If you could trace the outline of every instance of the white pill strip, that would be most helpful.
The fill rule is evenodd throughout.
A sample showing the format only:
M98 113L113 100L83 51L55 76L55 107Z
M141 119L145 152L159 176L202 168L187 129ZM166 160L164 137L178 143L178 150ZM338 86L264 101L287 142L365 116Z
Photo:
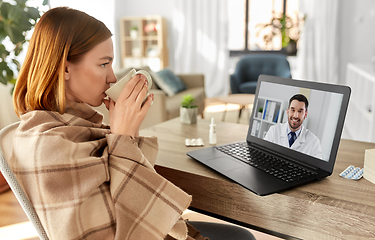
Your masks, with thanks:
M364 170L363 168L355 167L351 165L344 170L344 171L339 174L340 176L345 178L355 180L360 180L358 179L362 178Z

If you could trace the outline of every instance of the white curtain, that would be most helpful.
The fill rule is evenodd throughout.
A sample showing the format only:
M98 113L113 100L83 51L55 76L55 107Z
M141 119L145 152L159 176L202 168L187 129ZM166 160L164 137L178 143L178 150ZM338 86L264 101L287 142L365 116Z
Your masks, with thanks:
M9 84L6 86L0 83L0 111L1 109L0 116L0 129L14 122L19 121L18 117L17 116L14 111L12 101L12 96L10 92L12 86Z
M174 4L172 26L172 39L173 63L172 67L176 73L203 73L205 76L205 88L207 97L222 96L227 95L229 91L229 75L228 71L229 67L228 32L228 13L227 0L174 0Z
M297 58L297 67L296 76L292 76L297 79L304 79L317 81L321 82L338 83L339 69L339 35L338 18L339 0L300 0L301 12L306 15L306 19L303 31L302 31Z

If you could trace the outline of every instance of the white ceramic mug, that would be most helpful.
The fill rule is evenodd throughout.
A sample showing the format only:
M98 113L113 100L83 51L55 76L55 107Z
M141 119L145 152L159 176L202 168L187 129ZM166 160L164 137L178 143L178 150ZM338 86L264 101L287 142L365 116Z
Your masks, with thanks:
M141 74L145 76L148 82L148 92L150 91L152 84L152 79L150 75L147 71L143 70L136 71L135 69L131 69L126 75L121 78L106 91L105 92L112 100L116 102L122 91L129 80L133 77L138 74ZM149 94L148 93L144 101L146 101L147 98Z

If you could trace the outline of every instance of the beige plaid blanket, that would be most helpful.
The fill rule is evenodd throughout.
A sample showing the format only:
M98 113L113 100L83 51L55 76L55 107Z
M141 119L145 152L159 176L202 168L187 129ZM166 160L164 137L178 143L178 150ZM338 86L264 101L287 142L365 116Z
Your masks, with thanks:
M21 116L21 122L14 139L14 150L10 165L36 210L41 221L51 239L128 239L145 240L162 239L168 234L176 239L191 239L187 236L186 223L179 217L190 204L191 197L155 172L153 167L157 156L158 146L156 137L133 137L111 134L107 126L102 125L102 116L85 104L76 104L62 115L55 112L43 111L32 111Z

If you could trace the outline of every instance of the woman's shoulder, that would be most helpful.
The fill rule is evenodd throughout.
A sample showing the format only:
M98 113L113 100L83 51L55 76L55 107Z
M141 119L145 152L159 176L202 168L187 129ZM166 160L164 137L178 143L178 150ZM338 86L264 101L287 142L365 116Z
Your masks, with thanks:
M36 110L25 113L21 117L21 121L18 130L19 133L25 132L29 133L32 132L35 134L39 133L56 132L63 133L71 135L82 133L82 131L86 131L90 132L90 135L94 134L103 137L106 132L109 132L109 129L100 122L93 122L75 115L67 113L61 114L57 112L41 110Z
M20 123L19 130L26 131L36 131L43 132L49 129L61 126L66 126L68 122L68 119L64 119L63 115L60 114L56 112L41 110L33 110L35 111L31 111L27 112L20 117L21 121Z

